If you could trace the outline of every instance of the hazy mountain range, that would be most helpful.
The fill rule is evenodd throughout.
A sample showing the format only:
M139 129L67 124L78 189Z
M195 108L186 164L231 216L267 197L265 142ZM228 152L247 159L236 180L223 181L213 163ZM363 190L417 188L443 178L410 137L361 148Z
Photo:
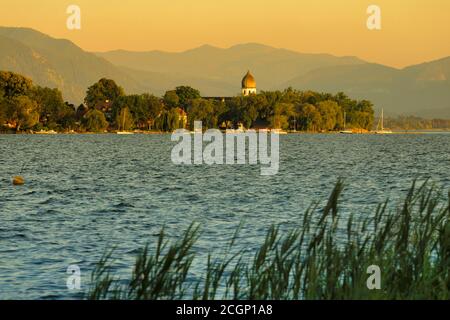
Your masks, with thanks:
M254 74L259 90L283 89L289 86L301 90L315 90L335 93L342 91L355 98L364 98L373 101L378 109L382 107L390 114L411 114L428 117L450 117L450 57L401 69L366 62L356 57L338 57L326 54L305 54L283 49L279 49L259 44L244 44L225 49L218 48L206 45L198 48L178 53L155 51L144 52L116 51L97 53L86 52L68 40L56 39L31 29L0 27L0 70L8 70L27 75L40 85L60 88L67 100L77 104L82 102L87 87L103 77L112 78L129 93L149 92L159 95L179 85L189 85L199 89L204 96L230 96L240 93L240 81L248 69Z

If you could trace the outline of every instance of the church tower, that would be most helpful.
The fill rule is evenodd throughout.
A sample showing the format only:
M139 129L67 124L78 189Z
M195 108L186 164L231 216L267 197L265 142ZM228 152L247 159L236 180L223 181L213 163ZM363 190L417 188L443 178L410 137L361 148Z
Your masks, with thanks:
M249 70L242 80L242 95L244 96L248 96L252 94L256 94L257 92L256 87L256 83L254 78L252 74L251 74Z

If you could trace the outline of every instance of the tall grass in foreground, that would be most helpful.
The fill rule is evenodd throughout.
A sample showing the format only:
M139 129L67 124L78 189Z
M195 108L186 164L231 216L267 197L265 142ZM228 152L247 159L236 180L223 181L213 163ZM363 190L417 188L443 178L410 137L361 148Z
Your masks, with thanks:
M388 202L380 204L374 213L357 223L352 215L343 220L337 204L344 185L339 181L334 188L324 209L319 209L317 205L307 210L302 219L301 226L287 233L282 233L277 225L270 227L264 240L251 258L243 253L222 255L215 258L210 254L206 262L206 271L201 279L187 279L196 254L192 249L199 235L199 226L194 224L175 242L166 241L163 229L153 251L147 245L137 257L131 279L120 281L109 273L111 251L100 261L92 274L92 285L86 297L90 299L450 299L450 196L446 199L425 184L418 186L414 183L400 206L394 210L388 210ZM369 290L366 283L369 276L366 269L372 265L378 265L381 270L381 290ZM238 235L238 230L226 251L233 247Z

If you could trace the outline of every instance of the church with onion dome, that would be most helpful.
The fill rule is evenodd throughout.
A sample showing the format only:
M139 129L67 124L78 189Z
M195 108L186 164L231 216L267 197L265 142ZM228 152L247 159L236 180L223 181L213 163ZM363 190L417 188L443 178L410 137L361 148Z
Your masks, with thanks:
M256 87L256 82L254 77L249 70L242 80L242 94L243 96L247 96L258 93L257 92Z
M257 94L256 81L254 77L251 73L252 72L248 71L243 78L241 82L241 95L244 96L256 95ZM202 98L207 99L223 101L233 98L231 97L221 97L205 96Z
M241 96L246 97L252 96L257 94L257 89L256 82L255 78L249 70L244 76L241 81ZM269 128L269 123L264 120L257 120L253 123L252 128L260 130ZM231 96L225 97L213 97L202 97L205 99L214 100L224 102L235 98ZM219 127L222 129L226 129L232 127L232 124L223 122ZM242 123L238 124L238 128L244 129Z

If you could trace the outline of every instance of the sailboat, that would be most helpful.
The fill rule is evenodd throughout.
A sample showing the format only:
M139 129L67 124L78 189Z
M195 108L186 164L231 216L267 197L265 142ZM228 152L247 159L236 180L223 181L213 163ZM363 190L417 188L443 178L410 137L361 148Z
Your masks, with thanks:
M343 115L344 125L344 129L341 131L339 132L342 134L353 134L353 131L351 130L347 130L346 127L346 113L344 110L344 117Z
M381 113L381 117L377 126L377 129L373 132L376 134L392 134L393 132L391 130L387 129L384 128L384 111L382 108Z
M131 135L135 133L128 131L123 131L123 130L125 127L126 112L123 112L122 121L122 131L117 131L117 134L122 135Z

